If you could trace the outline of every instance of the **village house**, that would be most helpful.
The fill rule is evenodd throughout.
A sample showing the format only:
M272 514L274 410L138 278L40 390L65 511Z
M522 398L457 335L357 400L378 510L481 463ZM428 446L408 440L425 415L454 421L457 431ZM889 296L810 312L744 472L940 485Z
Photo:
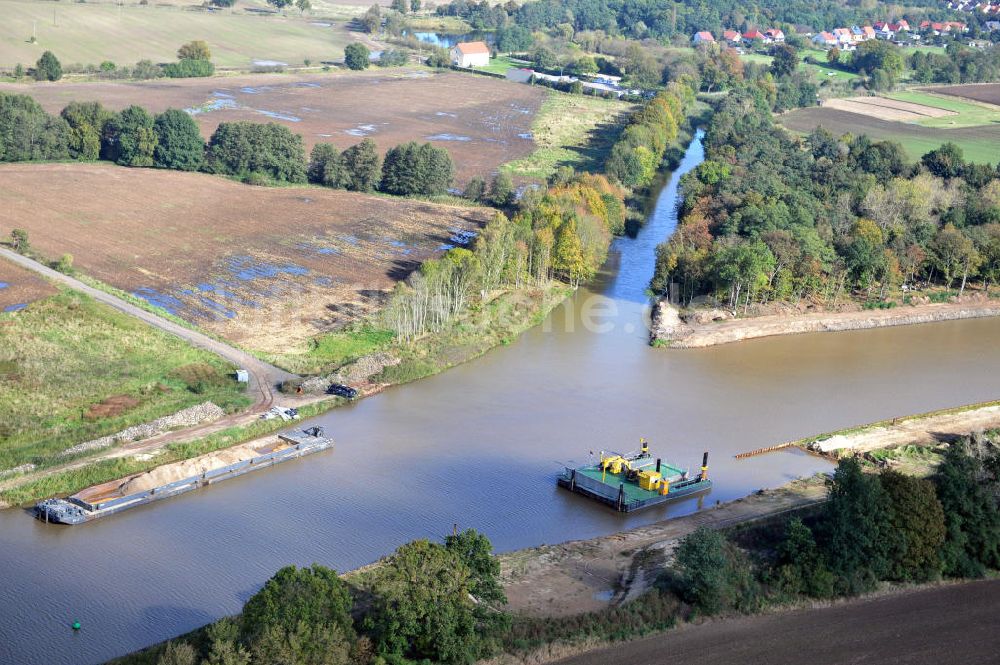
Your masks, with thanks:
M755 40L760 40L765 44L769 44L773 42L772 38L766 34L755 28L744 33L743 37L746 42L751 42Z
M736 46L742 44L742 37L740 33L735 30L728 29L723 32L723 40L731 45Z
M818 33L812 37L812 42L815 44L820 46L833 47L838 45L838 40L836 36L831 33L823 30L822 32Z
M836 28L831 32L837 41L839 46L845 46L855 41L854 36L851 30L847 28Z
M782 30L774 28L765 31L765 34L775 43L783 43L785 40L785 36Z
M715 43L715 39L711 32L705 31L700 31L695 34L692 39L693 44L696 45L706 43Z
M487 45L481 41L475 42L461 42L456 44L450 51L451 61L454 65L466 68L488 66L490 58L490 51Z

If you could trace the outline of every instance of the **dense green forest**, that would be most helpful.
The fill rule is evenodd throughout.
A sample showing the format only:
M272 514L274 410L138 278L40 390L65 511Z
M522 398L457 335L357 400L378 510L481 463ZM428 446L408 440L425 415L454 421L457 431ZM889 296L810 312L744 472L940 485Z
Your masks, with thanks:
M965 163L959 149L949 143L925 155L919 164L908 164L898 143L871 140L864 135L837 137L820 128L802 140L775 126L764 86L754 84L737 87L719 105L705 136L706 161L682 179L684 199L678 231L659 248L652 290L662 295L670 282L679 283L681 300L687 303L697 296L712 295L727 303L734 313L748 313L754 305L771 301L808 301L833 304L850 293L873 305L899 297L901 288L931 283L963 291L974 278L987 291L1000 277L1000 175L995 167Z
M454 0L437 8L438 14L463 17L476 29L497 29L507 24L509 20L530 31L551 29L566 24L574 31L599 31L636 38L670 38L677 35L689 37L696 31L709 30L718 33L724 28L755 26L768 26L774 24L803 25L815 30L895 18L938 18L950 15L937 0L912 0L905 6L871 5L840 0L820 0L814 3L803 0L766 0L750 5L738 0L684 0L680 2L666 2L654 0L535 0L519 5L513 2L498 4Z

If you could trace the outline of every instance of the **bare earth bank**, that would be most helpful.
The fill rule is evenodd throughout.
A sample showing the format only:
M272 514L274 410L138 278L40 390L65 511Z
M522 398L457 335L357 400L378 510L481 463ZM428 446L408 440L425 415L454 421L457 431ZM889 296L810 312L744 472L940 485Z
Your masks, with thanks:
M995 300L972 299L964 302L902 306L891 309L771 315L736 319L728 317L728 313L718 310L697 313L693 315L683 314L674 306L664 300L659 302L653 310L651 341L664 343L673 348L698 348L769 336L801 333L857 330L951 320L1000 316L1000 303Z

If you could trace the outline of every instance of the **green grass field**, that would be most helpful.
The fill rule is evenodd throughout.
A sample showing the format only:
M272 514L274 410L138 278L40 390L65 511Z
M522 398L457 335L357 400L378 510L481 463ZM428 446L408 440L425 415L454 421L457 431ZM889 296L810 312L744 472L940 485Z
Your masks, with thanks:
M799 55L803 60L798 67L803 70L811 70L815 73L818 83L829 79L847 82L856 78L856 74L831 67L826 64L826 51L810 48L801 50ZM748 53L739 57L745 62L769 65L773 59L770 55L754 53ZM813 64L804 62L804 58L810 56L822 64Z
M491 58L488 66L475 68L478 70L487 71L500 74L505 74L511 68L515 68L530 67L530 64L519 60L513 60L507 56L503 55Z
M347 8L335 16L302 14L297 10L286 11L286 15L254 15L245 10L248 3L240 2L231 10L208 12L190 0L173 5L151 3L143 7L131 0L122 6L96 2L78 3L35 0L8 0L3 3L4 18L0 23L0 67L7 69L18 63L31 66L45 50L52 50L63 64L97 64L107 59L120 64L132 64L141 59L165 62L175 60L178 46L188 41L202 38L210 44L216 66L250 68L254 60L274 60L300 66L306 58L317 62L341 57L345 45L351 40L344 22L361 11L356 7ZM34 31L38 43L29 43ZM260 2L251 2L252 7L265 6Z
M1000 124L1000 107L992 106L958 98L939 95L923 91L912 90L892 93L884 95L891 99L924 105L955 112L959 115L920 119L916 124L927 127L948 128L973 127Z
M535 118L532 127L533 138L538 147L531 155L504 166L514 176L527 178L546 179L561 166L570 166L577 170L598 170L607 152L613 144L621 127L614 122L621 114L630 110L634 105L620 101L551 91Z
M65 448L210 400L224 408L235 408L250 403L240 386L227 375L233 369L221 359L75 292L66 291L34 302L20 312L0 315L0 332L4 341L0 348L0 471L28 462L43 465L50 463Z

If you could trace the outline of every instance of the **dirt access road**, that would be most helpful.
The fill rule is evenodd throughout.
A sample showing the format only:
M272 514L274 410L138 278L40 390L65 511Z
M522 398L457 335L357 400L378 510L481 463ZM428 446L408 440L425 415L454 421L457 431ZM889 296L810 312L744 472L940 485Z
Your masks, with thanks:
M295 375L268 364L243 351L194 330L186 328L132 304L120 298L90 286L79 280L49 268L31 259L5 248L0 248L1 256L22 267L33 271L51 280L81 292L126 314L187 341L195 346L212 352L241 368L246 369L250 376L250 390L256 399L253 410L259 412L267 409L273 404L275 387L286 380L296 378Z
M186 429L168 432L154 437L112 448L94 456L15 477L0 484L0 491L50 475L86 466L102 459L127 456L156 450L170 443L198 439L225 428L250 422L275 403L275 387L284 380L296 378L295 375L263 362L243 351L193 330L186 328L138 307L120 298L90 286L72 277L51 269L35 261L0 246L0 256L21 267L81 292L124 313L209 351L248 371L250 379L249 391L256 397L253 406L247 411L231 415L214 422Z
M945 662L969 665L996 663L1000 652L1000 628L997 617L1000 612L1000 581L993 580L916 590L895 595L863 599L827 607L714 622L693 626L559 661L560 665L605 665L622 662L631 665L659 665L676 662L688 665L801 665L836 665L850 663L933 665Z

